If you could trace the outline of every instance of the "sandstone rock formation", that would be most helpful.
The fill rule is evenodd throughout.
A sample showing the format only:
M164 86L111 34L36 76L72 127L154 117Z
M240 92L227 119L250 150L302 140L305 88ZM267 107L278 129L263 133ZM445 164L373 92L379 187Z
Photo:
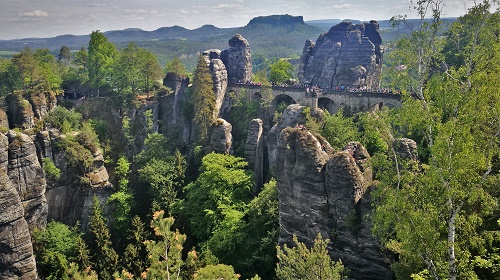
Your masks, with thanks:
M383 51L381 45L381 37L379 33L379 25L375 20L369 23L359 24L353 24L349 22L343 22L333 27L327 32L319 36L319 37L314 45L310 40L306 41L301 58L301 64L299 68L299 79L304 82L309 82L315 85L319 85L324 88L339 86L365 86L370 89L377 89L380 84L380 76L381 72Z
M224 100L227 89L228 83L228 74L225 65L220 58L221 52L220 50L208 50L203 53L203 55L211 73L214 86L214 92L216 99L215 109L213 115L214 119L218 118L220 109Z
M19 186L12 184L11 179L8 175L9 166L19 168L23 170L16 170L12 169L12 174L25 175L35 175L31 172L37 173L29 162L30 158L23 157L25 154L20 151L20 147L12 147L16 150L12 154L10 150L9 139L6 135L0 134L0 245L0 279L36 279L37 275L35 261L33 253L33 248L31 243L30 228L45 225L39 219L43 213L43 205L40 204L36 205L36 199L22 201L21 194L25 198L34 196L41 189L37 186L23 184ZM17 144L23 145L29 149L30 144L22 141L28 141L23 135ZM16 163L26 162L27 166L21 166ZM31 225L26 221L25 216L29 217L31 221ZM28 190L29 194L20 193L21 190ZM31 179L24 178L24 184ZM25 215L25 208L31 211Z
M250 47L246 39L238 34L229 40L229 44L230 48L223 51L216 49L205 50L202 54L210 70L214 86L214 93L216 97L216 102L213 116L215 118L222 117L221 107L226 109L228 101L226 94L228 83L242 82L246 82L250 80L252 76L252 68Z
M190 128L188 124L185 124L185 120L182 115L182 105L185 99L185 94L189 84L189 78L179 76L174 73L167 73L167 74L163 81L163 84L171 89L174 93L160 97L158 107L159 132L165 134L174 135L177 140L178 138L178 145L183 146L189 144Z
M57 144L63 136L56 128L49 131L43 131L37 134L36 140L38 147L40 158L46 157L50 158L59 169L61 176L57 182L48 181L46 195L48 207L48 214L47 219L50 221L55 220L70 225L75 225L79 220L84 230L88 222L88 217L92 199L95 194L102 200L106 199L113 191L113 187L109 181L109 176L107 170L104 165L104 157L99 151L94 154L93 166L91 170L84 174L80 168L71 164L64 149ZM88 184L84 184L80 181L82 177L88 179Z
M298 104L293 104L288 106L283 113L281 118L277 124L271 128L267 135L266 142L268 150L268 157L269 165L271 172L275 171L276 165L277 151L278 141L282 130L288 127L295 127L299 124L304 124L306 120L303 111L305 107Z
M231 150L232 141L232 135L231 133L232 129L232 125L223 119L218 118L215 123L215 124L212 128L210 143L208 149L217 153L225 154L229 154Z
M9 144L7 173L12 183L16 188L23 205L25 218L28 223L30 231L36 228L45 228L48 208L45 196L46 186L46 182L43 170L38 160L35 144L28 135L11 131L10 130L7 134Z
M247 137L245 147L245 151L244 156L249 165L249 169L253 170L256 178L255 187L253 191L256 196L263 185L263 174L264 170L263 153L264 147L263 134L263 123L261 119L253 119L249 125Z
M411 139L405 138L397 138L399 139L395 139L393 144L396 150L396 153L400 156L406 159L414 160L418 160L418 156L417 145L415 141Z
M221 53L221 58L225 65L227 69L228 77L230 83L239 82L246 82L250 80L252 76L252 65L250 47L248 41L239 34L237 34L229 40L229 44L230 48L225 50Z
M6 111L4 109L0 109L0 127L6 128L10 128L9 127L8 117Z
M32 92L26 96L19 94L11 94L6 97L8 118L8 121L12 128L17 127L24 129L32 129L36 121L41 119L56 106L56 97L49 93Z
M323 141L308 131L293 126L282 129L277 146L276 159L276 169L279 197L279 208L281 232L279 236L279 244L292 244L292 236L296 235L300 241L311 245L317 234L321 233L322 237L330 239L329 252L333 260L341 259L343 264L350 270L349 279L392 279L392 273L386 258L381 252L378 242L371 235L371 223L367 217L371 210L368 186L371 180L372 172L368 163L370 156L362 145L356 142L348 143L345 149L332 155Z
M34 119L34 114L30 102L23 97L22 95L18 94L11 94L5 98L7 105L8 122L11 128L18 127L22 129L29 129L33 128L35 122Z

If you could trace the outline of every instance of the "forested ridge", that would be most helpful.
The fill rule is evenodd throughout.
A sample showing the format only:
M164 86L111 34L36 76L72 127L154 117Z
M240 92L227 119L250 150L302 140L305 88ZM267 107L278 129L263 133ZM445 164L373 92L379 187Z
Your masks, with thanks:
M163 67L152 52L133 42L118 49L102 32L94 31L87 46L75 52L63 45L56 57L46 49L24 49L10 58L0 58L0 92L4 119L9 115L9 127L1 127L3 134L9 130L30 135L49 129L56 129L62 136L56 146L67 154L68 165L85 174L95 166L94 156L101 153L115 190L106 201L93 200L88 224L67 225L53 220L31 236L40 279L349 279L349 270L338 260L329 258L327 249L329 242L318 234L315 240L305 244L294 238L295 244L277 246L280 229L276 169L269 172L261 189L256 188L255 175L243 157L250 120L261 117L268 127L279 121L287 105L281 102L270 115L271 100L266 95L272 83L287 83L296 76L288 57L269 59L263 56L252 82L261 85L262 99L254 100L233 94L228 120L233 128L233 155L210 152L208 146L212 129L221 124L213 115L215 102L212 77L204 57L196 57L196 68L189 74L181 58L172 56ZM303 127L330 145L320 147L327 152L345 150L347 142L358 141L368 150L374 180L370 187L372 213L367 217L351 217L350 224L354 232L359 219L371 219L373 236L378 240L396 279L500 279L500 13L493 10L491 1L476 2L465 15L446 25L441 22L443 0L410 1L420 19L419 24L412 20L411 31L385 46L382 87L400 91L403 99L402 107L352 114L347 110L317 114L305 108ZM181 80L189 78L188 97L181 107L182 122L190 127L189 144L180 144L181 131L161 131L167 124L157 121L149 105L173 94L174 90L160 82L167 73ZM22 116L43 100L57 100L57 106L33 118L33 126L28 127L12 116L13 108L19 106ZM44 158L42 164L48 184L58 184L62 172L50 158ZM394 142L402 137L414 140L418 147L414 155L402 156ZM393 24L403 29L408 22L404 16L393 17ZM77 183L90 188L92 177L83 175ZM118 127L108 116L119 114ZM142 123L133 121L141 111Z

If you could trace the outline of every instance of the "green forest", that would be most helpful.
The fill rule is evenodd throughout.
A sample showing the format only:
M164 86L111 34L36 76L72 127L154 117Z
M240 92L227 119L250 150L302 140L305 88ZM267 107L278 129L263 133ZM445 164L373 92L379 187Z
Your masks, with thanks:
M252 101L233 95L234 104L228 120L233 126L234 155L207 152L209 133L217 121L213 116L215 101L212 78L203 57L192 58L194 67L184 65L182 59L169 53L167 63L161 66L158 57L138 42L117 48L100 31L91 34L88 46L75 52L63 45L56 57L46 49L25 49L9 58L0 58L0 104L6 112L14 102L26 110L30 105L27 99L42 95L58 100L56 107L30 129L11 125L10 129L31 135L48 128L58 129L64 136L57 146L67 152L69 165L84 172L92 168L94 154L101 150L115 190L105 202L94 197L87 225L67 225L53 220L31 237L40 279L348 279L349 271L340 260L332 260L328 255L328 240L318 235L313 244L304 244L295 238L293 246L278 246L279 224L277 180L270 174L261 190L256 192L254 176L243 157L249 122L262 115L271 100ZM418 26L413 20L412 30L385 46L382 87L402 91L403 107L353 114L342 110L317 116L309 110L304 110L305 124L311 133L324 137L336 151L343 149L348 142L359 141L371 155L370 164L374 171L374 182L370 189L372 212L368 218L372 223L372 233L379 241L396 279L500 279L500 11L492 12L490 0L479 1L452 24L441 25L442 0L411 1L420 19ZM194 130L188 147L179 145L179 132L159 133L151 110L144 111L145 121L140 128L132 119L131 111L174 93L161 82L167 72L190 80L188 99L182 106L182 117ZM253 80L262 84L263 94L270 86L269 81L280 83L294 78L293 67L286 59L262 57ZM404 158L397 154L393 139L412 138L418 145L418 157ZM62 173L50 159L44 158L43 167L48 184L59 182ZM119 128L109 121L103 100L122 113ZM270 125L279 120L286 105L281 104L273 116L265 115ZM394 25L403 28L407 22L405 17L393 17ZM129 155L139 138L142 150L133 156ZM81 185L89 185L90 178L84 176L79 179ZM3 134L10 128L1 127Z

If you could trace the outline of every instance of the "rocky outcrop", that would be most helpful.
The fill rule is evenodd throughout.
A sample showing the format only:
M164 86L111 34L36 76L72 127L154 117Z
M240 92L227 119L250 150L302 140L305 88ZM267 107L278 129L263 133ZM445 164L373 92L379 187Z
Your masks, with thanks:
M163 81L164 85L170 88L173 92L165 96L160 97L158 106L159 132L165 135L170 135L172 139L177 139L180 147L188 144L191 130L182 115L183 103L185 99L185 94L189 84L190 83L189 78L179 76L171 72L166 75Z
M57 101L54 95L53 95L49 93L32 92L29 94L28 101L30 102L35 117L39 120L43 119L53 108L55 108Z
M7 114L5 110L0 108L0 127L6 128L10 128L9 127L8 117Z
M264 145L263 136L263 123L261 119L253 119L249 124L247 137L245 145L245 151L244 156L249 165L249 169L253 170L255 175L255 188L253 191L256 196L263 185L263 173L264 169L263 154Z
M252 76L252 68L250 47L246 39L238 34L229 40L229 49L223 51L216 49L205 50L202 54L206 63L210 70L212 77L214 93L216 98L216 102L213 114L214 119L222 117L223 113L223 108L227 108L229 106L230 98L227 98L226 93L228 87L228 83L242 82L246 82L250 80Z
M232 140L232 135L231 133L232 129L232 125L228 122L220 118L216 120L211 132L210 143L208 149L217 153L229 154L231 150Z
M220 50L208 50L203 53L205 60L212 76L214 93L216 98L215 109L213 115L214 119L218 118L221 107L224 100L227 89L228 83L228 74L225 65L220 58L221 52Z
M333 27L327 32L319 36L319 37L314 45L310 40L306 41L301 58L301 64L299 68L299 79L305 82L309 82L315 85L319 85L324 88L340 86L353 86L366 87L372 89L377 89L380 84L380 76L381 72L383 51L381 45L381 37L379 31L379 25L375 20L369 23L357 24L353 24L349 22L343 22Z
M0 279L36 279L36 268L31 241L30 230L30 226L25 218L25 212L19 189L16 189L17 186L13 185L10 178L7 173L12 156L9 150L9 140L7 136L0 134L0 211ZM32 228L38 220L34 217L30 217L32 218ZM30 209L37 208L32 205L27 205ZM29 169L32 167L28 166L22 169Z
M35 120L34 119L34 114L30 102L24 98L21 94L10 94L5 98L7 105L8 122L11 128L17 127L23 129L30 129L34 127Z
M85 173L82 172L83 169L68 160L68 156L65 150L57 143L65 136L55 129L48 131L43 131L37 134L36 140L38 147L40 158L46 157L51 159L60 171L61 178L56 181L49 180L47 185L46 196L48 207L48 214L47 219L50 221L55 220L70 225L75 225L78 220L85 230L88 221L92 198L96 195L102 200L106 200L113 191L113 187L109 181L109 176L107 170L104 165L104 158L100 151L94 152L93 167ZM86 177L86 181L81 179Z
M281 118L277 124L271 128L267 135L266 142L268 150L268 155L269 167L272 173L276 173L276 167L277 149L279 137L282 130L288 127L297 127L298 124L304 124L306 120L303 111L305 107L301 106L298 104L293 104L288 106L283 113Z
M417 145L415 141L411 139L405 138L399 138L394 140L393 144L395 148L396 153L400 156L406 159L418 161L419 160L418 156Z
M49 93L32 92L28 94L9 94L6 98L8 118L8 122L12 128L17 127L23 129L29 129L33 128L35 123L40 120L56 106L56 97Z
M364 147L356 142L348 143L344 150L331 154L331 150L325 142L308 131L297 127L288 127L281 130L277 147L276 168L279 198L279 210L281 231L279 237L279 244L292 244L292 238L295 234L301 242L311 245L319 232L323 238L331 239L328 247L330 255L334 260L340 260L349 270L349 279L392 279L392 273L386 258L381 252L378 242L371 235L371 223L368 217L371 211L369 192L369 186L371 181L372 171L368 163L370 156Z
M21 133L10 131L7 134L9 144L7 173L12 183L16 188L23 205L24 211L24 216L29 225L30 231L36 228L43 228L46 224L48 207L45 196L46 186L46 182L43 170L38 160L35 144L29 136Z
M230 83L239 82L246 82L250 80L252 76L252 65L250 47L248 41L239 34L237 34L229 40L229 44L230 48L225 50L221 53L221 58L223 62L226 66L228 77Z

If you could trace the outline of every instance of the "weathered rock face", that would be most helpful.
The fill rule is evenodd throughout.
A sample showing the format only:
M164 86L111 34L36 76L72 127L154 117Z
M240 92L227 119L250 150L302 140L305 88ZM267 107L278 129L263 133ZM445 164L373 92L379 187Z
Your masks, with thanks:
M0 109L0 127L6 128L10 128L9 127L8 117L6 111L4 109Z
M210 140L210 145L209 143L208 149L217 153L228 154L230 153L232 142L232 135L231 133L232 129L232 125L228 122L220 118L216 120L215 124L212 128Z
M300 241L310 244L319 232L325 238L330 238L334 223L328 212L328 198L325 191L325 180L324 169L329 157L322 149L316 138L310 133L297 128L286 128L281 132L277 150L277 159L276 163L279 200L280 226L279 244L292 244L292 236L296 235Z
M297 104L293 104L288 106L283 113L281 118L279 122L274 126L270 130L267 136L266 141L267 146L268 150L268 155L269 165L271 172L275 171L276 165L277 149L279 137L282 130L288 127L295 127L299 124L304 124L306 120L303 111L304 107Z
M221 58L225 65L227 69L228 77L230 83L239 82L246 82L250 80L252 76L252 67L250 47L248 41L239 34L238 34L229 40L229 44L230 48L225 50L221 53Z
M292 238L294 234L301 241L311 245L319 232L323 238L330 238L329 251L333 260L341 259L343 264L350 270L349 279L392 279L392 273L385 256L381 254L379 244L371 235L371 222L366 218L371 211L368 186L372 172L368 164L370 156L362 145L356 142L349 143L344 150L331 155L329 145L305 130L289 127L281 131L277 148L276 169L279 197L279 208L281 232L279 238L279 244L292 244Z
M28 100L31 104L34 115L38 120L40 120L44 117L54 108L55 108L57 102L56 97L48 93L46 94L38 92L33 92L29 94Z
M6 97L6 99L8 110L8 122L11 126L11 128L18 127L24 129L32 129L36 121L41 119L56 106L56 98L49 93L31 92L26 97L21 94L11 94Z
M5 98L7 105L8 121L11 128L18 127L22 129L29 129L33 128L34 124L34 114L30 102L22 97L22 95L18 94L10 94Z
M261 119L255 119L250 122L245 146L245 154L244 152L245 159L248 163L250 169L254 171L255 176L256 180L255 185L254 194L257 195L263 185L263 168L264 170L263 161L263 146L264 142L262 132L263 134L263 123Z
M26 221L24 209L20 194L16 188L12 183L7 173L10 155L9 150L9 139L4 135L0 133L0 236L0 279L36 279L37 275L36 271L36 267L30 233L30 227ZM35 218L31 222L37 222ZM33 208L31 204L30 208Z
M406 159L408 159L418 161L418 156L417 145L415 141L411 139L405 138L397 138L399 139L395 139L393 144L396 150L396 153L400 156Z
M381 47L381 37L379 33L379 27L377 21L372 21L369 23L355 25L348 22L344 22L332 27L328 32L321 35L314 45L310 40L306 41L301 60L301 65L299 68L299 79L322 87L349 86L365 86L368 88L375 89L379 87L382 62L383 51Z
M174 73L167 73L165 78L163 84L173 90L173 93L166 96L162 96L159 100L158 118L160 121L159 132L170 135L175 135L178 140L179 140L178 145L185 145L189 142L190 130L189 125L185 124L185 120L182 116L182 105L185 98L185 94L189 84L189 78L179 76Z
M7 172L12 183L16 187L23 205L24 211L24 216L29 225L30 231L36 228L42 228L46 226L48 208L45 196L46 186L46 182L43 170L38 160L35 144L30 137L24 134L9 131L7 135L9 143Z
M70 225L75 225L79 220L84 230L88 222L89 212L93 196L96 195L102 200L106 200L113 191L113 187L109 181L109 176L107 170L104 165L104 157L99 151L94 154L93 168L88 173L83 174L82 169L76 166L71 165L68 160L66 152L56 144L62 136L57 129L53 129L49 131L43 131L38 134L36 138L40 158L49 157L60 170L61 178L56 182L48 180L46 195L48 207L48 214L47 218L49 221L54 220ZM81 183L80 177L86 177L90 183L85 185Z
M214 119L218 118L220 109L224 100L227 89L228 83L228 74L225 65L220 58L221 52L220 50L208 50L203 53L206 63L209 68L211 73L214 86L214 92L216 99L215 109L213 115Z

